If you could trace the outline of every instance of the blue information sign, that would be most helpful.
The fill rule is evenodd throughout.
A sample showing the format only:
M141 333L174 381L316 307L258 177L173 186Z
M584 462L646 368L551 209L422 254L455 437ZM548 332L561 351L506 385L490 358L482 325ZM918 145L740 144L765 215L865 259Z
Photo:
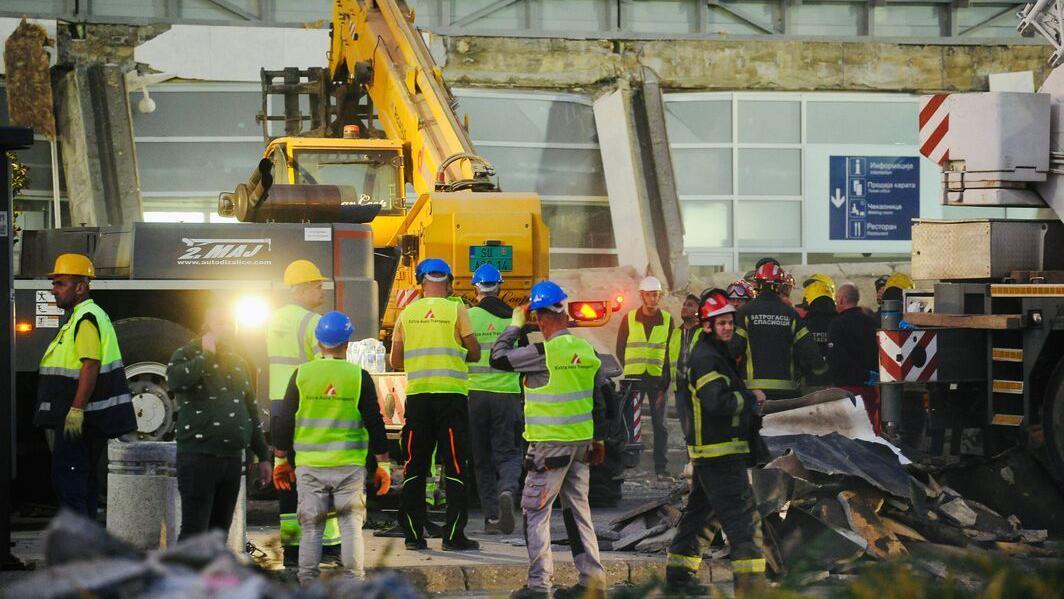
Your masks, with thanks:
M911 220L919 217L919 157L852 156L831 156L829 182L830 240L910 241L911 237Z

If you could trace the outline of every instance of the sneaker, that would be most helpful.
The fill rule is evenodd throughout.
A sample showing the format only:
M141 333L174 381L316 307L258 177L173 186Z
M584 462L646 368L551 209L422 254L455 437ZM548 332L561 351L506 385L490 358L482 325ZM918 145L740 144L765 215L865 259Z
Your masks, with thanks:
M588 587L579 583L570 587L555 589L553 595L554 599L605 599L606 595L605 590L597 587Z
M424 550L428 549L427 542L423 539L411 540L409 539L405 541L405 546L407 550Z
M323 546L321 561L321 563L341 565L341 546L337 544L335 545L329 545Z
M449 541L445 539L442 544L442 549L445 551L470 551L479 550L480 547L479 542L469 539L463 535Z
M489 535L497 535L502 534L503 531L500 529L499 518L493 519L485 519L484 534Z
M503 534L512 534L515 526L513 493L509 491L504 491L498 496L500 513L499 522L499 528Z
M549 595L548 591L539 589L533 589L526 586L512 592L510 595L510 599L548 599Z

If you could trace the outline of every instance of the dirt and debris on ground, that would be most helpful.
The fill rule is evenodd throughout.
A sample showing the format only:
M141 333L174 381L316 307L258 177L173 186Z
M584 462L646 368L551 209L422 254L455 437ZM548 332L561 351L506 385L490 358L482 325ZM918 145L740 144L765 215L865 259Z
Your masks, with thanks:
M112 537L97 523L68 511L61 511L47 528L44 540L45 567L4 587L3 594L10 597L143 597L162 598L222 596L235 599L352 597L412 599L422 595L397 572L372 573L364 582L344 577L322 578L317 584L301 587L282 583L244 557L230 552L221 532L205 533L158 550L144 552Z
M941 473L913 463L896 448L872 433L862 406L846 400L812 410L816 422L823 422L825 410L845 414L851 425L830 427L834 432L815 434L794 432L810 422L793 413L767 422L764 440L772 457L767 464L750 470L756 502L762 518L766 557L776 576L800 576L803 585L853 575L872 562L909 561L933 577L959 576L956 564L971 556L984 560L1020 560L1020 570L1064 565L1064 544L1051 541L1047 529L1028 526L1013 513L997 511L938 480ZM665 553L674 535L688 493L685 484L662 497L650 500L616 517L599 534L600 545L620 552ZM1004 465L993 462L982 469L1007 475L1024 468L1014 455ZM717 559L727 556L726 544L720 533L703 557ZM960 479L954 470L945 470L940 476L952 480ZM965 584L974 588L980 580L976 574ZM1009 505L1008 497L999 497L999 505Z

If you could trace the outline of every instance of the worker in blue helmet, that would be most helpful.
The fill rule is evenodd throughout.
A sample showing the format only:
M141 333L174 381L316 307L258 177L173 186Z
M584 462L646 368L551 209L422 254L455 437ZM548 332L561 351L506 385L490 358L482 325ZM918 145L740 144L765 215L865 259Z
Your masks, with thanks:
M364 577L364 550L362 529L366 514L365 484L368 453L375 454L377 464L373 480L379 496L386 494L391 484L386 433L373 382L368 372L346 360L348 344L354 330L350 319L343 312L333 311L321 317L314 330L322 358L301 364L290 378L276 426L274 483L280 489L290 488L297 480L298 503L297 514L302 533L299 549L299 581L305 585L318 577L325 521L332 503L339 519L341 535L341 563L346 575Z
M480 543L467 537L464 530L468 515L466 494L468 430L468 364L480 361L480 347L473 333L468 312L463 303L450 300L453 276L450 266L441 259L430 258L419 263L415 271L422 297L406 305L400 313L392 334L390 361L393 368L406 371L407 377L404 426L401 435L402 455L407 456L398 521L404 532L406 549L423 550L428 548L424 535L426 518L425 491L434 456L444 465L447 512L441 549L451 551L477 550Z
M520 489L521 459L519 432L522 396L519 373L491 369L489 362L490 349L511 321L512 308L500 298L503 281L502 273L492 264L482 264L473 274L472 281L476 295L476 305L468 310L474 334L481 348L480 360L470 364L468 405L470 426L470 446L482 508L485 517L484 532L488 534L511 534L515 527L514 510Z
M544 599L550 596L554 569L551 547L550 524L553 501L560 496L563 519L579 578L576 586L554 590L554 598L605 597L605 577L589 507L590 466L602 463L605 458L605 403L602 392L608 376L620 375L620 368L606 368L591 344L567 331L569 319L565 303L567 294L553 281L541 281L532 287L530 304L513 310L510 323L492 347L489 363L492 368L524 374L524 438L530 443L525 458L528 471L521 499L530 564L527 584L510 595L518 599ZM517 346L526 317L526 309L534 311L545 342Z

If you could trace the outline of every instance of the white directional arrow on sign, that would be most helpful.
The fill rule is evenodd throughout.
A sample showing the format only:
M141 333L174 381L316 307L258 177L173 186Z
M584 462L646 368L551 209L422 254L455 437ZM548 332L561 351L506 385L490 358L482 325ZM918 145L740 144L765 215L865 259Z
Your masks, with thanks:
M846 201L846 197L841 194L841 188L835 188L835 195L829 198L831 202L835 208L840 208L844 205Z

